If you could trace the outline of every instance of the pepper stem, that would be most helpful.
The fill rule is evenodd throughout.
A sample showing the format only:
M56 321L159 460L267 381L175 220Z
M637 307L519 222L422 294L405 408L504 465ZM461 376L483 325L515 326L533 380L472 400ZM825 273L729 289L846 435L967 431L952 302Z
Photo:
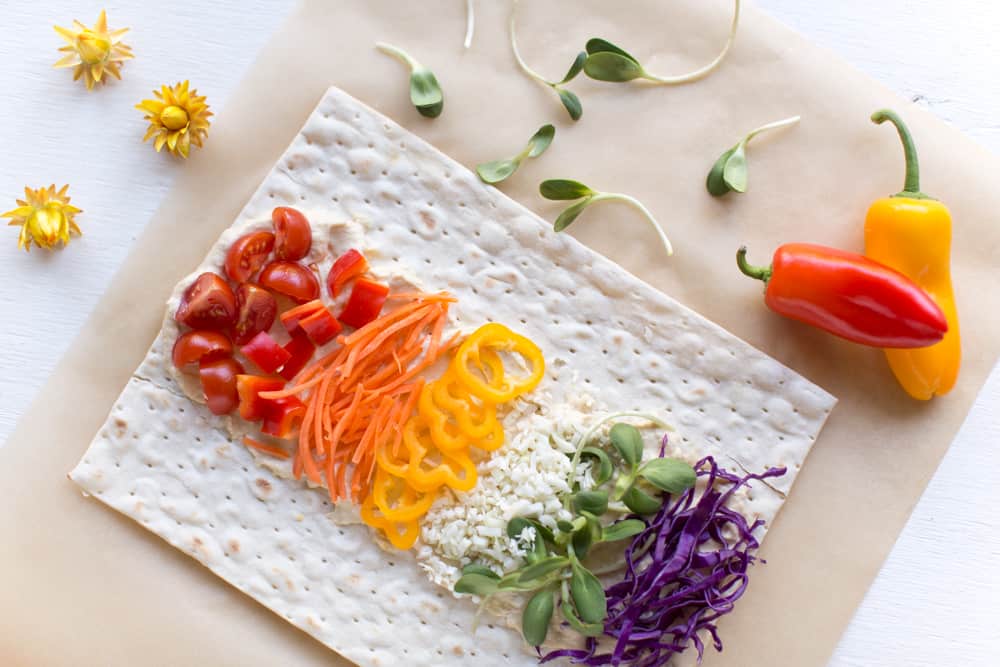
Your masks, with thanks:
M747 250L746 246L741 246L737 252L736 256L737 264L741 272L748 276L762 281L767 283L771 277L772 273L772 266L761 267L749 264L746 259Z
M904 187L902 191L892 196L899 197L907 197L920 199L931 198L920 190L920 184L919 161L914 141L910 131L897 113L889 109L881 109L872 114L871 119L873 123L880 124L889 120L896 128L903 146L905 161L905 174Z

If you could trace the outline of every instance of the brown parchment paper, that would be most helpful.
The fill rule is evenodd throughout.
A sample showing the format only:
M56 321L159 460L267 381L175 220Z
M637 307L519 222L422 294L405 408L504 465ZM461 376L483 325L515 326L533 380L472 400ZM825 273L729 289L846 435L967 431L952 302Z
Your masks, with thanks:
M654 236L629 209L612 205L583 215L572 230L581 240L821 385L841 399L762 550L768 563L755 569L750 591L722 628L726 651L706 656L707 665L823 665L1000 353L1000 298L994 288L1000 253L999 196L988 179L995 157L752 8L746 8L736 45L721 70L696 85L671 88L576 81L570 86L583 100L584 118L571 124L553 94L518 72L507 44L507 2L478 2L474 48L463 52L464 2L317 1L303 4L273 38L215 123L205 149L195 153L81 333L0 454L0 572L0 664L33 665L271 665L342 664L331 652L126 519L84 499L64 475L76 462L158 330L163 303L175 281L192 269L236 214L328 85L334 84L388 114L468 166L516 152L540 124L554 121L559 129L553 146L501 187L510 195L550 218L559 209L536 195L540 179L573 177L600 189L635 194L665 223L678 252L667 261ZM870 111L890 104L903 112L918 140L925 190L950 204L956 220L953 254L965 353L960 381L952 394L925 405L909 400L897 386L878 351L852 345L776 317L762 305L760 285L738 274L732 258L739 243L749 244L751 260L763 264L781 241L815 241L861 251L863 214L869 202L900 187L903 158L894 132L868 123ZM732 3L720 0L637 1L628 4L557 0L521 3L519 38L527 61L552 78L559 79L586 38L599 35L626 46L656 73L682 72L713 57L727 29ZM716 200L705 195L703 180L712 161L749 128L796 113L804 116L800 126L756 140L750 149L750 193ZM371 47L377 39L403 46L436 72L446 92L445 112L434 122L420 117L407 103L405 70Z

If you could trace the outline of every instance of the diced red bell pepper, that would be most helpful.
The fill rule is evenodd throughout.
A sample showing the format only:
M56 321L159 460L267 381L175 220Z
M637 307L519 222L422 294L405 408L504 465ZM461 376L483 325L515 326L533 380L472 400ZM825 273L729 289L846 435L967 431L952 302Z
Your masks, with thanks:
M331 340L342 331L342 326L328 310L321 300L317 299L287 310L280 317L283 325L290 334L300 331L304 332L312 341L317 346L323 345Z
M315 299L306 303L291 308L280 315L280 319L288 334L294 334L299 328L299 322L306 317L311 315L324 306L320 299Z
M368 270L368 263L365 257L358 251L351 248L335 261L328 274L327 285L330 295L335 298L343 286L352 279Z
M282 390L285 385L285 380L278 378L257 376L255 375L241 374L236 377L239 400L239 411L240 417L248 421L257 421L263 419L269 401L258 396L261 392Z
M315 350L315 346L301 330L291 333L291 340L284 346L284 350L289 353L290 358L286 361L279 374L286 380L291 381L306 365L312 357Z
M264 416L261 431L266 434L281 438L287 438L304 415L306 410L305 404L295 396L289 396L284 398L269 400L264 405Z
M299 320L299 325L313 343L318 346L324 345L335 338L342 330L342 326L325 306L317 310L313 313Z
M241 353L266 373L275 373L290 360L292 355L275 341L265 330L255 336L245 345L240 348Z
M377 318L389 294L389 287L367 279L359 278L355 283L347 303L338 319L349 326L359 328L367 324Z

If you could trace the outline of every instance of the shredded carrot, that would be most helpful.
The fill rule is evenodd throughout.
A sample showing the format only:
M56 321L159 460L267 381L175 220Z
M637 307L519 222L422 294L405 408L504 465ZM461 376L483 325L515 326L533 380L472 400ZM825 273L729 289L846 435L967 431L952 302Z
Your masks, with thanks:
M284 459L290 458L290 454L285 450L275 446L270 445L254 439L246 435L243 439L243 443L249 447L268 454L277 458Z
M394 301L409 300L349 335L337 337L340 347L309 365L297 378L297 384L280 391L262 393L262 397L271 399L297 395L306 403L306 412L300 428L298 445L294 453L293 473L300 478L303 474L315 484L325 483L332 501L347 499L360 503L368 495L375 466L375 448L386 443L397 453L402 441L402 427L414 411L424 382L418 374L435 363L454 341L441 345L452 296L441 294L391 295Z

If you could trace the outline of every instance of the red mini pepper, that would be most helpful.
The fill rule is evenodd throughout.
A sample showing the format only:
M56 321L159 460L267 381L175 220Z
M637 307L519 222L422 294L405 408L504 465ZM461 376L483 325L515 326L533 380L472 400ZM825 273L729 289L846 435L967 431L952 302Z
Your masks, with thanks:
M292 355L275 341L266 331L262 331L257 334L245 345L240 348L241 353L266 373L275 373L290 360Z
M284 346L284 350L288 353L290 358L287 360L279 373L285 380L291 381L306 365L312 357L316 348L306 335L300 329L291 332L291 340Z
M316 346L322 346L335 338L342 330L342 326L330 312L321 300L317 299L291 309L282 314L280 318L287 331L292 334L298 331L304 332Z
M335 261L330 270L327 279L327 286L331 297L336 297L341 288L350 280L368 270L368 264L366 259L357 249L350 249Z
M367 324L377 318L387 298L389 291L388 287L376 282L359 278L355 283L347 303L338 319L349 326L359 328Z
M947 330L947 321L940 307L918 286L903 274L858 254L813 244L789 243L776 249L771 267L755 267L747 263L745 246L737 252L737 262L741 271L748 276L764 281L766 285L765 301L769 308L782 315L817 327L856 343L883 348L915 348L931 345L942 339Z
M248 421L257 421L264 418L267 401L259 396L261 392L282 390L285 386L284 379L244 374L236 375L237 389L239 400L239 411L240 417Z
M263 422L261 426L261 432L279 438L287 438L304 415L306 410L305 404L295 396L287 396L282 398L269 400L264 403L263 416Z

